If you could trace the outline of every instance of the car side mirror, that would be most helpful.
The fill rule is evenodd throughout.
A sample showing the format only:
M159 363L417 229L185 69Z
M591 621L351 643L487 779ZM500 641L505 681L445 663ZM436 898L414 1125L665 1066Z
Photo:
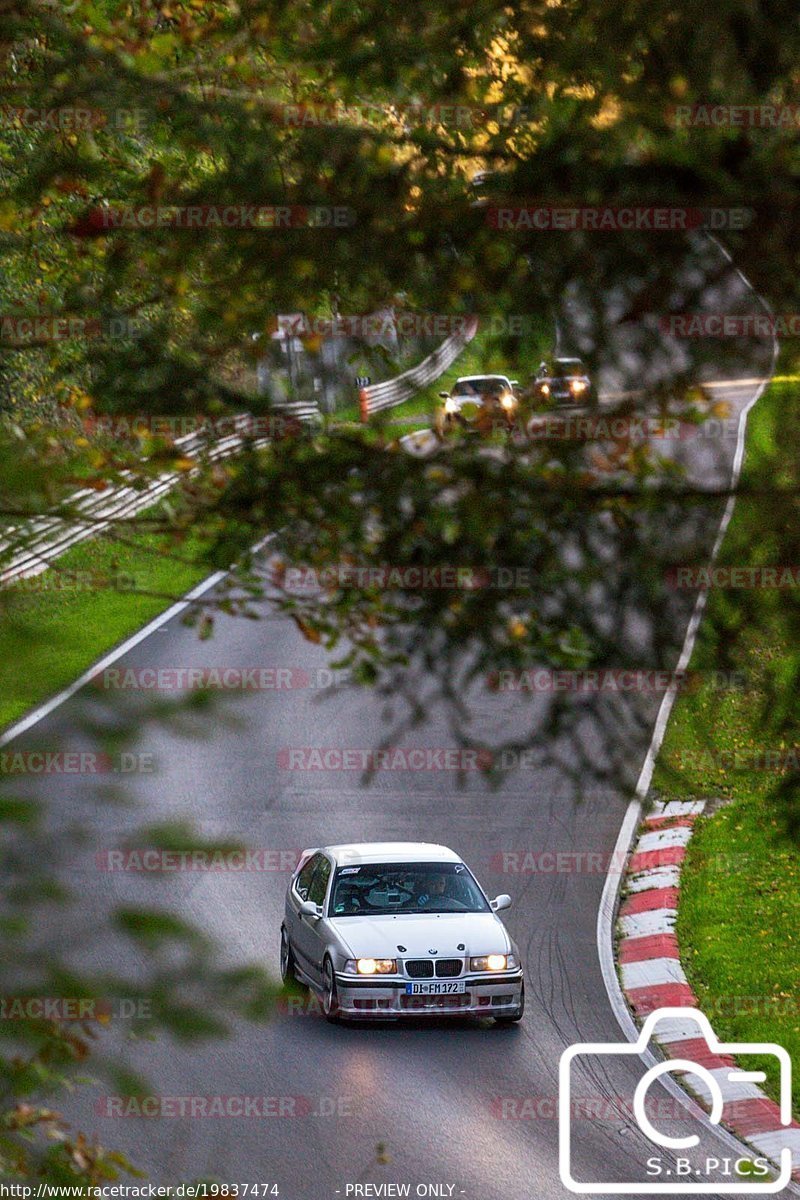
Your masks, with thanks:
M519 385L519 380L510 380L510 385L513 389L513 387L518 387Z
M510 908L512 904L512 898L507 894L501 894L489 902L493 912L498 912Z
M317 919L322 917L323 911L322 907L309 900L306 900L301 903L299 910L301 916L305 915Z
M448 399L449 397L449 393L445 391L442 391L438 393L439 398L444 399Z

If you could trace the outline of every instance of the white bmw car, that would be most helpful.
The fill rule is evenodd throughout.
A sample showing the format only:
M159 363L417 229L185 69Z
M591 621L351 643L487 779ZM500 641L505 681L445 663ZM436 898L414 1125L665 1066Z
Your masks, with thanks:
M458 429L486 434L499 429L511 430L516 424L519 408L519 401L515 391L519 382L502 375L491 374L459 377L454 384L451 391L438 393L444 404L437 410L435 418L435 430L440 437L449 432Z
M454 1015L489 1016L501 1024L519 1021L524 1013L524 983L519 951L497 914L512 904L508 894L489 900L469 869L453 851L441 845L396 842L329 846L305 851L288 887L281 936L281 972L284 983L294 980L315 990L328 1020Z

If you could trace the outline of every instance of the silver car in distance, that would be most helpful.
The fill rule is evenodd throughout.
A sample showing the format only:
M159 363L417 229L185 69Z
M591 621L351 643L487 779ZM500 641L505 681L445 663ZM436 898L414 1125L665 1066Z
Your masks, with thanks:
M284 983L295 981L317 992L326 1018L373 1019L445 1015L491 1017L500 1024L520 1021L524 1011L524 984L519 952L497 914L512 904L509 895L501 895L490 901L460 857L442 845L394 842L329 846L305 851L288 887L281 936L281 972Z

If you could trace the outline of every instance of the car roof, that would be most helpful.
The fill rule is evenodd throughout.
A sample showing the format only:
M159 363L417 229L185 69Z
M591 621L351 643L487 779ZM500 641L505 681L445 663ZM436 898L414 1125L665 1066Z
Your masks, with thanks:
M505 375L493 373L484 373L486 374L471 375L459 377L457 378L456 383L487 379L509 380L509 377Z
M461 858L446 846L428 843L406 842L385 842L377 843L343 844L323 847L333 858L337 865L344 863L348 865L397 862L462 862Z

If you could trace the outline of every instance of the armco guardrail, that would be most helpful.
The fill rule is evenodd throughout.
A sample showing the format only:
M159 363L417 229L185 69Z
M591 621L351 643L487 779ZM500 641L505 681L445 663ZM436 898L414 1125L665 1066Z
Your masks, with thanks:
M450 336L434 351L414 367L391 379L360 389L368 416L402 403L443 374L478 331L478 317L471 317L465 323L464 330ZM298 420L310 422L320 418L321 414L316 402L289 402L273 405L279 411L295 416Z
M12 552L0 569L0 586L6 586L24 578L32 577L46 570L53 561L73 546L105 530L115 521L132 518L154 504L184 477L178 472L165 472L144 486L136 485L135 477L130 475L131 485L123 485L98 494L95 490L83 489L73 494L63 503L64 515L57 514L40 517L7 529L0 545L0 551ZM236 433L209 444L200 434L194 433L176 439L175 443L186 456L202 452L213 462L236 453L244 445L244 438ZM253 440L256 446L265 445L270 439L264 437Z
M301 422L312 423L322 419L322 414L316 401L288 401L284 402L274 402L272 408L284 415L292 417Z
M93 490L84 489L71 495L63 506L64 512L39 517L7 529L0 545L0 552L10 552L5 563L0 566L0 587L43 572L52 562L71 547L105 530L115 521L133 518L152 505L176 485L181 477L179 473L167 472L141 487L130 474L131 482L99 494ZM452 335L420 363L397 377L364 389L368 413L380 411L402 402L440 376L452 363L478 330L478 319L472 318L463 331ZM212 461L235 454L244 445L244 438L235 433L210 444L198 433L176 439L175 443L187 456L203 451ZM295 401L273 407L282 414L308 424L322 418L316 402ZM255 438L254 446L266 445L269 438ZM243 414L241 420L245 429L249 418Z
M367 411L370 415L402 403L443 374L478 331L478 317L471 317L466 325L464 331L451 335L436 350L414 367L392 379L363 389Z

